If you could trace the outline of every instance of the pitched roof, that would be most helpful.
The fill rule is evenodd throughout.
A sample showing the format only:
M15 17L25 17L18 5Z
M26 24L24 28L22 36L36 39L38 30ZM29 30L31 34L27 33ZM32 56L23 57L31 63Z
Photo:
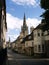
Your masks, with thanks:
M34 30L38 29L42 29L45 24L46 23L42 23L38 25Z
M28 35L24 38L23 37L23 41L20 43L24 43L22 42L33 40L33 31L32 33Z

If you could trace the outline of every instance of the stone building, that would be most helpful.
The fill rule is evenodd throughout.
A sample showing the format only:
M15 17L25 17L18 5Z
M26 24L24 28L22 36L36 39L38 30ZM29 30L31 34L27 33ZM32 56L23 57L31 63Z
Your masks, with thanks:
M49 31L45 30L44 32L42 29L42 28L45 24L46 23L42 23L40 24L35 28L33 30L31 34L29 36L29 34L25 37L24 37L22 45L23 43L24 45L25 49L24 47L25 50L24 52L26 53L24 54L31 55L32 55L36 57L49 57Z
M45 46L44 39L43 32L41 28L42 24L40 24L34 29L33 34L34 32L34 54L37 55L43 55L45 52Z
M30 56L34 54L34 46L33 35L33 31L32 33L26 36L23 41L25 42L21 43L25 45L24 51L25 49L25 53L26 55L30 55Z
M6 48L6 33L7 29L6 18L6 7L5 0L1 0L0 3L0 47L5 48Z
M6 17L6 4L5 0L0 0L0 65L4 65L5 64L6 65L7 55L7 50L6 37L7 28Z
M35 56L46 57L48 54L49 56L49 50L48 52L49 48L49 36L48 31L44 30L46 31L43 31L42 28L45 24L46 23L42 23L40 24L33 30L34 36L34 54Z
M21 28L21 34L23 37L27 37L25 36L28 35L28 28L26 22L26 18L24 13L23 25Z
M32 25L30 28L30 32L31 34L34 29L34 27Z
M8 42L6 42L7 44L7 48L11 48L11 44L10 37Z
M14 50L15 50L16 44L16 40L10 43L10 45L11 49Z
M26 18L24 13L23 24L24 25L22 25L20 34L17 38L17 45L18 53L23 53L22 51L22 47L25 45L21 44L21 43L24 37L26 37L28 34L28 28L26 22Z
M45 46L45 51L46 55L44 56L49 57L49 31L45 31L44 34Z
M19 36L18 35L17 41L17 45L18 53L21 53L21 42L22 38Z
M45 22L41 22L36 28L31 27L30 30L30 34L28 34L28 28L26 22L25 13L24 15L23 26L21 27L21 31L19 36L18 37L16 41L16 46L17 50L19 53L23 53L27 55L32 55L36 57L49 57L49 30L42 31L44 30L42 29L43 27L46 23Z

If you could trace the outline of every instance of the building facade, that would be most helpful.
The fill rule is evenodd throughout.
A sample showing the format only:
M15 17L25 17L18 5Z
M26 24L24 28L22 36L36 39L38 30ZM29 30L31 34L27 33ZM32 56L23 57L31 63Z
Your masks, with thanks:
M0 65L6 65L7 57L7 50L6 37L7 28L6 17L6 4L5 0L0 0Z
M5 48L6 48L6 33L7 29L6 16L6 5L5 0L1 0L0 3L0 47Z
M34 33L34 54L35 56L46 57L47 55L46 54L49 54L48 48L49 49L48 44L49 43L49 34L48 34L48 31L47 31L46 30L44 31L42 30L43 23L40 24L36 27L33 32ZM46 50L47 49L47 50ZM47 51L47 52L46 52Z
M33 33L32 33L28 35L27 35L25 39L25 51L26 55L29 55L30 56L34 54L34 44L33 37Z
M24 15L23 26L21 27L21 31L19 36L18 36L17 40L16 44L17 42L17 47L16 47L18 52L21 53L28 55L33 55L35 57L49 57L49 30L47 30L43 31L42 27L46 24L42 22L35 28L31 27L30 30L30 34L28 34L28 28L26 24L26 22L25 13Z
M41 55L42 53L42 56L45 52L45 48L44 39L43 32L40 28L37 28L33 31L34 35L34 51L35 55Z

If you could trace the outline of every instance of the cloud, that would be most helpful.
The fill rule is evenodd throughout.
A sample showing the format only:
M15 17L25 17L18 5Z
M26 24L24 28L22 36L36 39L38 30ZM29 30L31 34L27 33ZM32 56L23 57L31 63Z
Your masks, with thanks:
M25 21L27 21L28 28L29 27L33 26L35 28L37 26L39 26L37 25L41 23L41 20L39 20L36 18L29 18Z
M7 27L10 29L15 29L15 28L19 29L20 28L22 24L22 20L18 18L11 15L12 14L7 13Z
M13 42L15 39L16 41L16 38L20 35L18 34L13 34L15 35L11 34L7 34L6 42L7 41L9 41L9 37L10 37L10 41Z
M23 19L18 18L11 15L12 14L7 13L7 27L10 29L20 29L23 24ZM37 19L37 18L28 18L27 17L26 22L28 26L29 27L33 26L35 27L42 21ZM22 16L22 18L23 18L23 17Z
M36 3L37 5L36 0L11 0L14 2L19 5L30 5L34 6Z
M17 31L19 31L20 33L21 27L23 24L23 19L22 19L15 17L12 15L8 13L6 14L7 16L7 29L8 27L7 35L8 39L10 36L11 40L17 39L15 38L19 35ZM36 27L40 22L41 24L41 20L39 20L36 18L27 18L26 21L28 28L32 27L30 26ZM16 30L15 34L11 34L13 33L9 30L14 30L12 31Z

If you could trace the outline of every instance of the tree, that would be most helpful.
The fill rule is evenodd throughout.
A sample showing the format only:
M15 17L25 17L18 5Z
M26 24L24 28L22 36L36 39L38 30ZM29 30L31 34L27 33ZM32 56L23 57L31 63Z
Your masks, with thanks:
M49 29L49 0L41 0L40 3L41 8L42 8L46 11L40 16L43 18L42 21L43 23L43 20L47 22L46 23L42 29L47 30Z
M41 5L41 9L42 8L46 10L49 9L49 0L42 0L40 1Z

